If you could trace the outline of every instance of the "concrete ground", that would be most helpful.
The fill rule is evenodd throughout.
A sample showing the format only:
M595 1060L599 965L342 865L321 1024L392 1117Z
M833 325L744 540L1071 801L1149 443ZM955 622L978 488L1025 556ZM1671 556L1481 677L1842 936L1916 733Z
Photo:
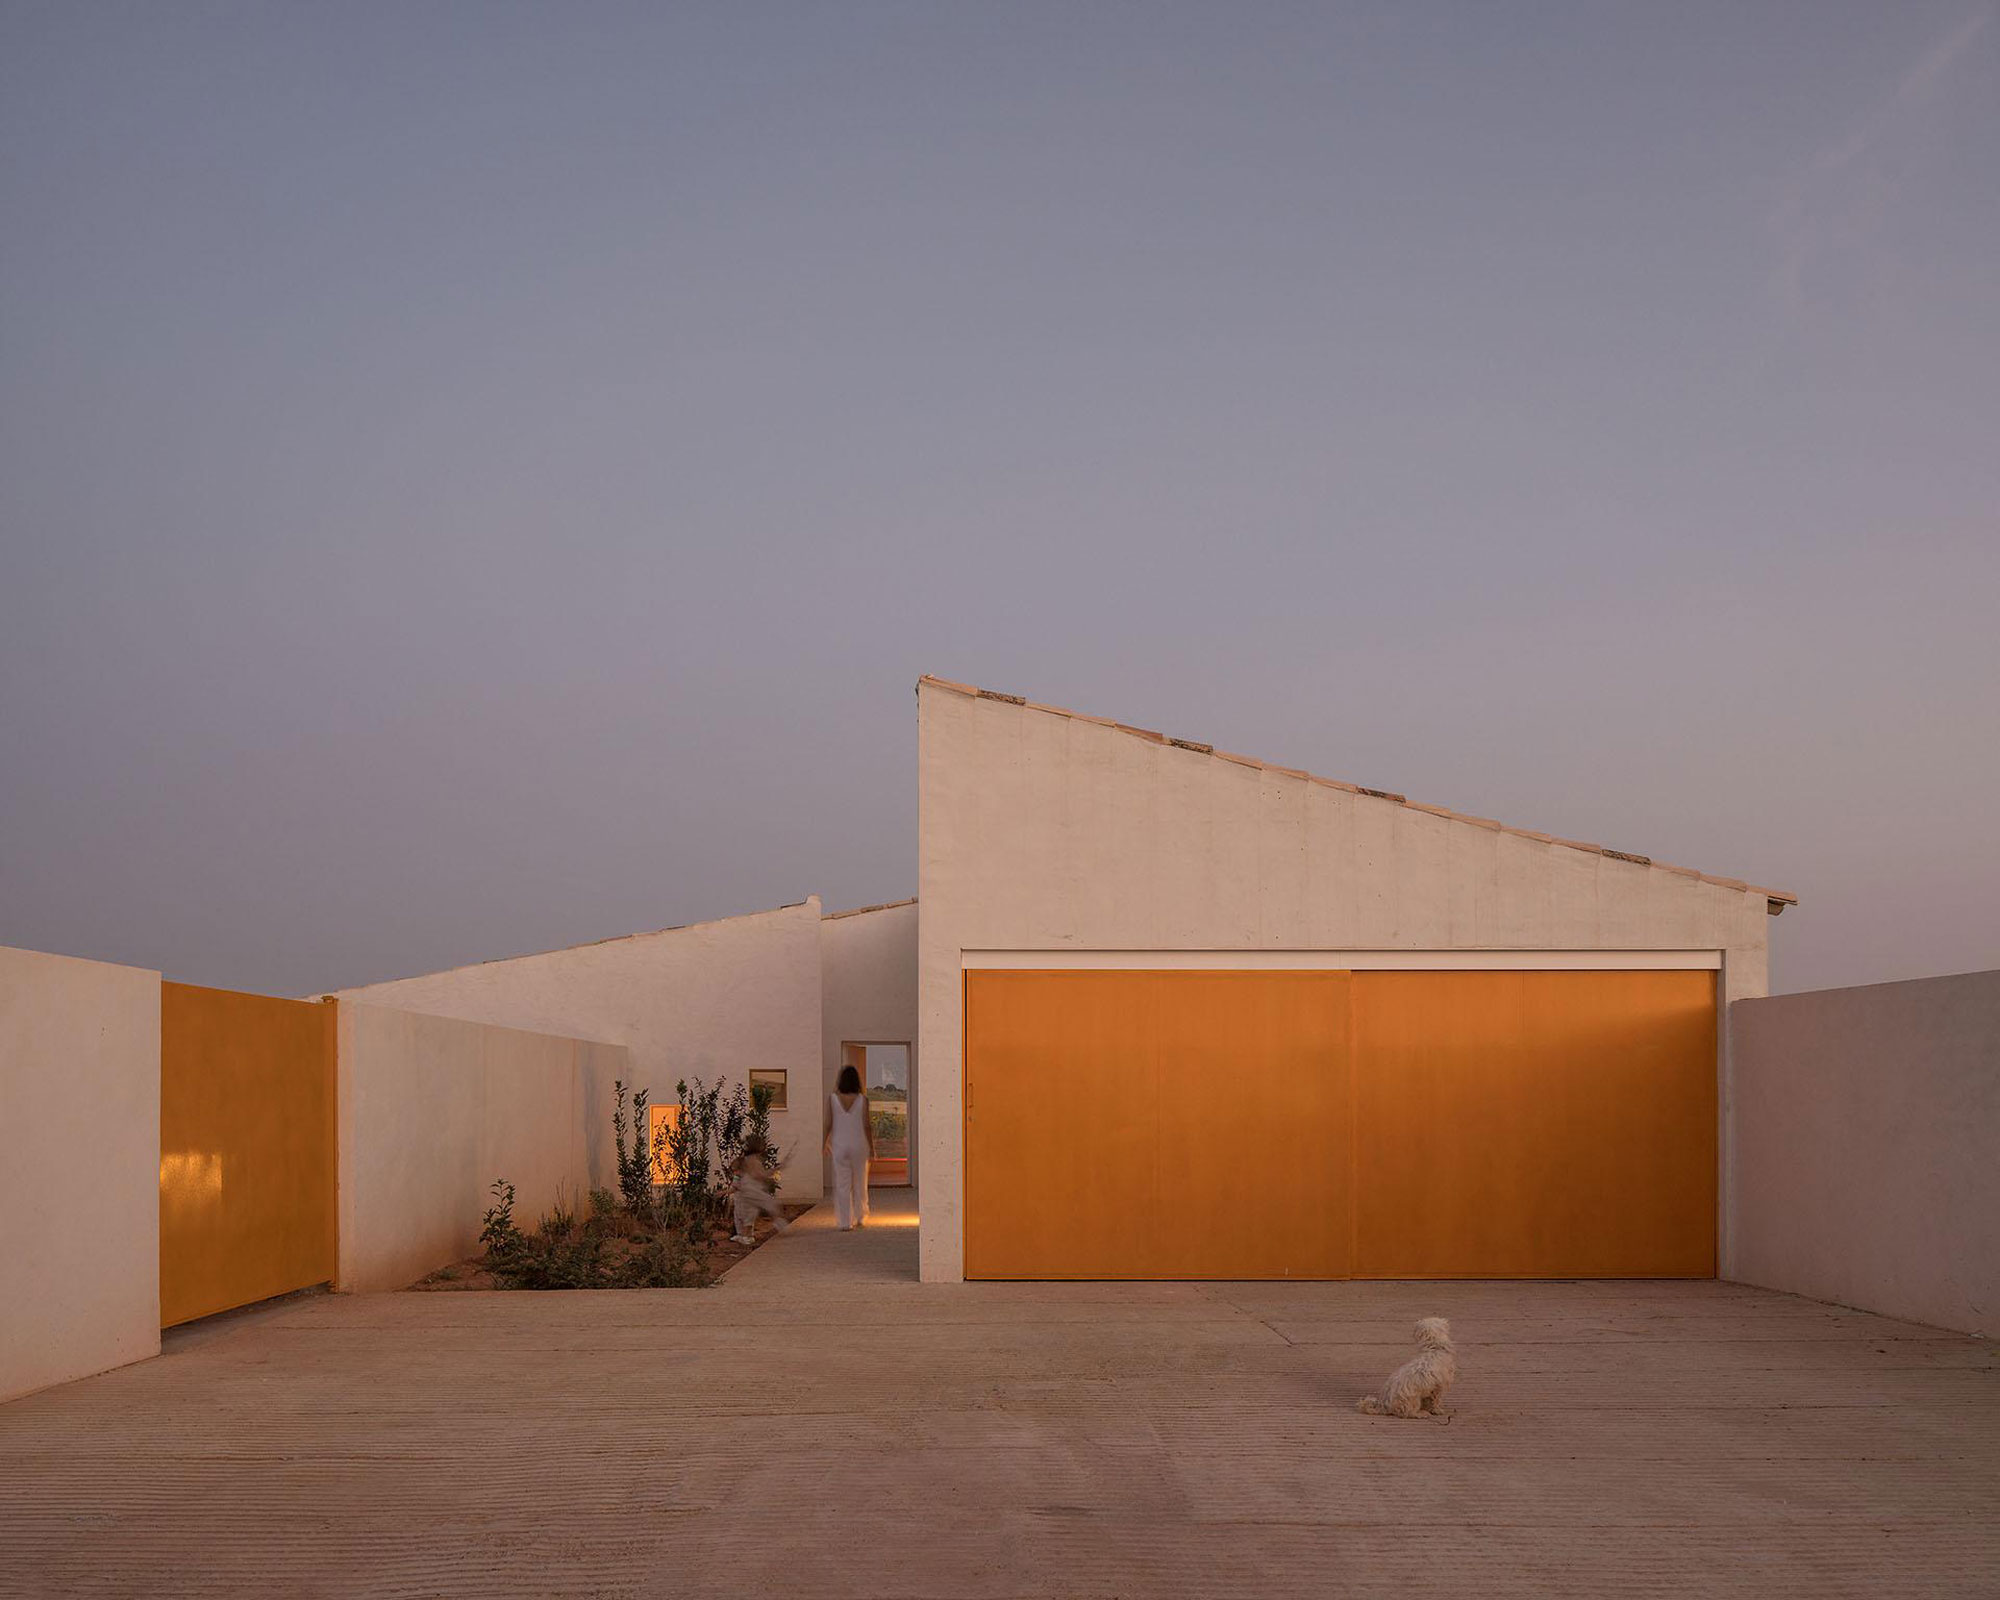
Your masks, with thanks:
M707 1291L317 1297L219 1320L172 1335L163 1358L0 1406L0 1594L449 1596L1036 1596L1965 1595L2000 1595L2000 1355L1995 1344L1719 1283L917 1285L911 1202L878 1195L880 1227L840 1236L822 1208ZM1350 1401L1405 1356L1414 1316L1451 1316L1464 1369L1448 1423L1364 1418Z

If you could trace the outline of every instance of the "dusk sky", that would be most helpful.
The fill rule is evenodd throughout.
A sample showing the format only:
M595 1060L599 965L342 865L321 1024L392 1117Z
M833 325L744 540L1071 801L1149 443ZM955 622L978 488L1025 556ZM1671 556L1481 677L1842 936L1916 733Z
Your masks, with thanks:
M0 943L164 969L169 978L294 995L822 896L829 909L905 897L916 888L915 678L928 671L1801 895L1771 930L1775 990L2000 967L2000 21L1992 4L758 5L6 4L0 4Z

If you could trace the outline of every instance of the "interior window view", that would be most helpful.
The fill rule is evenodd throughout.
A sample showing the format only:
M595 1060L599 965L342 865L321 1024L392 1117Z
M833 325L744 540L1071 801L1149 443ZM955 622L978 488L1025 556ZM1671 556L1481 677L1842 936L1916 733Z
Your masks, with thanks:
M901 1187L910 1184L909 1048L906 1043L849 1043L843 1045L843 1064L856 1066L869 1100L876 1155L870 1165L869 1185L876 1187Z

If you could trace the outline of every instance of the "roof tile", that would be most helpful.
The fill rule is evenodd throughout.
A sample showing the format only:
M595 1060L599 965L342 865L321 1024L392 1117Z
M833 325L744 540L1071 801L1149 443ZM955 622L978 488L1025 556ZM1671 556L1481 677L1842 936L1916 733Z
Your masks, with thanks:
M822 920L838 920L891 909L896 909L916 904L916 897L912 896L897 901L881 903L832 912L823 913Z

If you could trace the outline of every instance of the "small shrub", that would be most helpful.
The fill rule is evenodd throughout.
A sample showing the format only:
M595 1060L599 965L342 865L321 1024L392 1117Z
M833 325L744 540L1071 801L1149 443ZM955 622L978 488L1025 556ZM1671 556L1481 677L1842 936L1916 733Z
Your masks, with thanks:
M627 1114L628 1089L624 1082L619 1080L614 1083L615 1097L613 1124L618 1184L624 1203L635 1215L647 1216L653 1207L652 1152L646 1131L648 1094L643 1088L630 1095L631 1110L629 1120Z
M770 1085L757 1085L750 1090L751 1107L750 1130L763 1141L764 1151L763 1160L774 1194L782 1187L780 1152L769 1136L771 1104L776 1092Z
M668 1193L685 1207L705 1211L716 1188L714 1163L720 1086L708 1087L698 1077L691 1088L685 1079L677 1083L678 1116L663 1124L656 1139L655 1150L661 1169L672 1175Z
M768 1164L775 1168L777 1156L775 1149L770 1144L769 1135L771 1110L776 1091L771 1084L756 1084L749 1091L750 1106L749 1121L749 1131L765 1141Z
M597 1288L705 1286L710 1281L706 1261L709 1232L726 1211L726 1172L752 1134L766 1140L765 1162L776 1183L777 1152L768 1145L772 1090L737 1085L730 1094L697 1079L676 1084L679 1116L653 1133L648 1127L646 1092L616 1081L613 1123L618 1188L590 1190L584 1206L562 1188L533 1232L523 1232L514 1221L515 1188L503 1179L491 1185L495 1203L485 1214L481 1234L483 1264L502 1288L546 1290ZM673 1175L666 1185L652 1182L656 1169Z
M553 1235L540 1235L535 1241L536 1247L524 1252L508 1274L516 1280L515 1286L529 1289L552 1290L616 1286L603 1273L603 1239L587 1227Z
M570 1233L577 1226L577 1216L574 1204L566 1199L564 1188L559 1184L550 1210L543 1215L537 1231L545 1238L560 1238Z
M659 1130L652 1153L660 1169L673 1175L666 1191L671 1198L699 1218L713 1221L726 1211L726 1173L742 1152L748 1135L756 1134L766 1142L765 1163L775 1185L780 1153L768 1142L773 1089L760 1085L753 1093L739 1083L725 1098L721 1083L711 1085L698 1078L676 1083L679 1115Z
M490 1187L496 1203L484 1212L480 1239L488 1255L506 1255L519 1250L524 1239L513 1219L516 1194L514 1185L497 1179Z
M705 1257L706 1230L687 1209L675 1203L662 1207L649 1219L639 1219L623 1208L593 1203L589 1215L579 1217L573 1208L559 1199L532 1233L522 1233L512 1220L514 1189L503 1181L494 1185L496 1202L481 1237L488 1247L482 1263L502 1288L546 1291L571 1289L705 1286L709 1281Z

